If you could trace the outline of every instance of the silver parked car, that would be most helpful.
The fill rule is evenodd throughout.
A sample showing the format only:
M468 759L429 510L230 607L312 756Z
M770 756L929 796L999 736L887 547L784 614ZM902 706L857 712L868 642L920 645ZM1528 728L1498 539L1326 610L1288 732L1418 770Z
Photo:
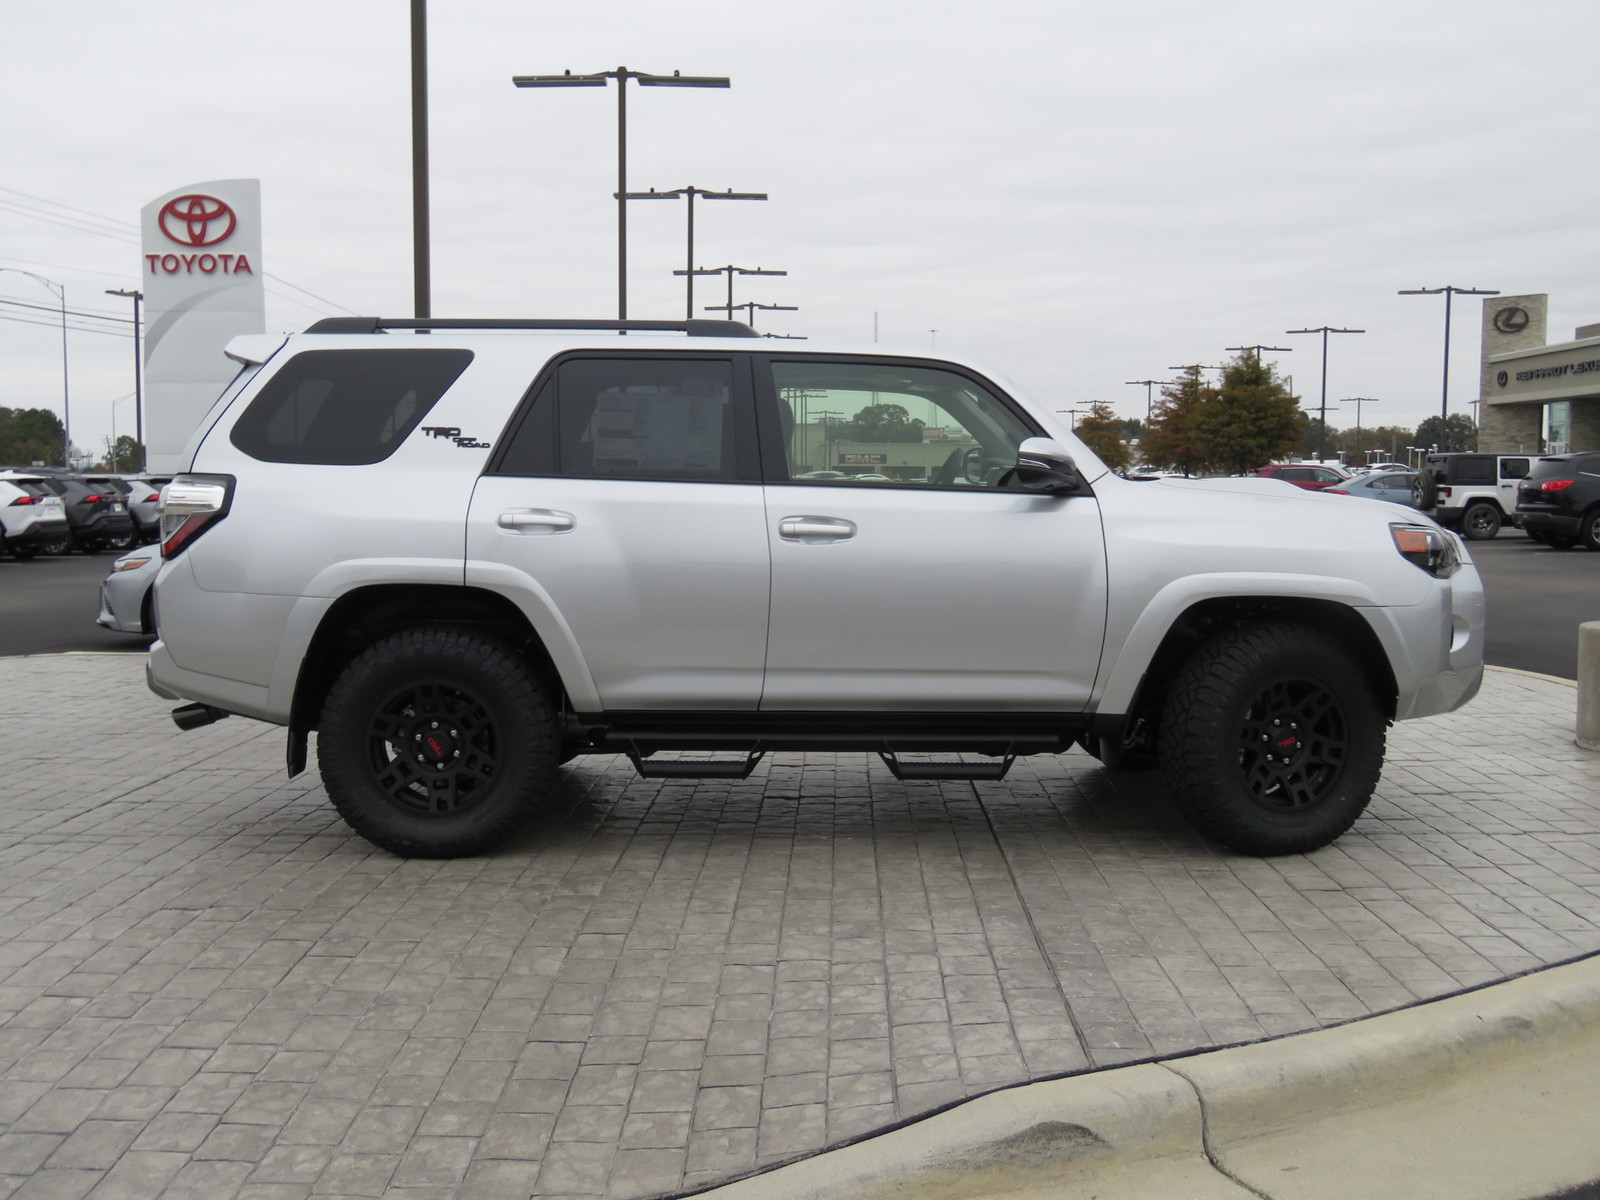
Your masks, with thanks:
M1414 492L1419 473L1409 470L1371 472L1326 489L1326 493L1332 495L1345 495L1391 502L1410 508L1416 508Z
M101 586L97 624L112 631L145 635L155 633L152 608L151 586L161 566L160 545L150 545L135 549L119 557Z

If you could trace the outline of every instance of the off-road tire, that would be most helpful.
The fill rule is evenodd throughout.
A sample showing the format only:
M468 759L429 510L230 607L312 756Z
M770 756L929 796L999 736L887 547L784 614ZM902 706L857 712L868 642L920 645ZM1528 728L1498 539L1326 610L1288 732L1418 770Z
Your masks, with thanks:
M1486 540L1494 538L1500 531L1503 519L1500 511L1495 505L1481 501L1470 504L1462 515L1460 527L1464 537L1470 540Z
M1183 814L1201 834L1237 852L1261 856L1308 852L1327 845L1348 830L1365 809L1376 786L1383 761L1387 719L1374 689L1349 650L1328 634L1290 622L1237 626L1203 645L1182 668L1168 692L1160 735L1162 766L1169 789Z
M515 650L488 636L457 628L421 627L385 637L354 658L339 675L326 697L318 729L317 758L325 789L339 813L357 833L381 848L406 857L445 858L482 854L501 845L525 825L540 805L557 756L558 741L549 701L525 661Z
M1437 484L1425 468L1418 473L1418 477L1414 480L1412 491L1414 505L1420 510L1427 512L1432 510L1438 498L1438 491Z

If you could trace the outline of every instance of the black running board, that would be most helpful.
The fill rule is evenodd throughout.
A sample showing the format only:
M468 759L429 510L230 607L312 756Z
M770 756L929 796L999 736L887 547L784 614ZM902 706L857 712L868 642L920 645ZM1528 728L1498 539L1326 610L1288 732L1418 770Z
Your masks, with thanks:
M695 778L718 779L743 779L748 777L764 757L765 751L757 751L747 754L743 760L672 760L648 761L655 751L641 751L636 747L630 747L627 754L640 777L656 779L684 779Z
M906 762L899 760L892 751L878 751L879 755L895 779L905 781L948 780L984 781L1003 779L1014 762L1017 755L1008 753L998 762L981 763L957 761Z

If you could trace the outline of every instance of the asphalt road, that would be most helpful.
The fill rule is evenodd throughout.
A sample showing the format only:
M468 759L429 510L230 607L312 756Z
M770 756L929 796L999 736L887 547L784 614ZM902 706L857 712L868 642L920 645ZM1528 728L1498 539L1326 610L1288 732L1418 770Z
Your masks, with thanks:
M1559 551L1535 544L1518 531L1506 531L1492 541L1469 544L1485 584L1489 602L1487 662L1571 679L1577 676L1577 625L1600 620L1600 554L1578 550ZM0 656L86 650L140 652L148 647L148 638L109 632L94 624L98 603L98 588L116 555L105 553L18 561L9 557L0 559Z

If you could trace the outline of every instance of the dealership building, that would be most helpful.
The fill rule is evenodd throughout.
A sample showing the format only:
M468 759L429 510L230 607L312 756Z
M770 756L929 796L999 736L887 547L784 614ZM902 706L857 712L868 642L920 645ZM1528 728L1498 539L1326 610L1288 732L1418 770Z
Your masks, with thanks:
M1479 398L1479 449L1501 453L1561 453L1600 449L1600 324L1578 327L1572 341L1547 342L1548 294L1514 296L1494 296L1484 300L1482 326L1482 363Z

